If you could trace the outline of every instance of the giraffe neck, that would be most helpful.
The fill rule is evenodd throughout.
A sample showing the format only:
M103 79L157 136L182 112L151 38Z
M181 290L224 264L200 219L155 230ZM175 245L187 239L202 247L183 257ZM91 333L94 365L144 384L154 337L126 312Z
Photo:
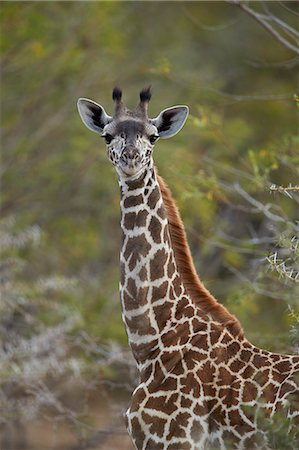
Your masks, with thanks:
M121 217L122 243L120 255L120 291L122 307L123 319L134 356L138 363L142 363L147 360L159 349L163 346L163 339L174 315L183 305L183 301L180 306L176 300L183 297L185 289L178 272L170 237L167 216L155 170L153 166L137 179L133 180L120 180L121 196Z

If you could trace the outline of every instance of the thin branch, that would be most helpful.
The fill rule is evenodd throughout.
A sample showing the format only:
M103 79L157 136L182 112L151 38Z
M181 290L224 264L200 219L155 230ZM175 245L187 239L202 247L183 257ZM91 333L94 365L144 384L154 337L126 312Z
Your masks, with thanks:
M297 17L299 17L299 13L290 8L287 5L283 4L285 3L280 1L278 2L280 6L290 13L296 16Z
M265 18L266 16L255 11L241 1L239 0L227 0L227 2L234 5L239 7L240 8L245 12L256 20L261 25L280 43L291 51L299 55L299 47L294 45L291 43L286 39L276 30L269 24Z

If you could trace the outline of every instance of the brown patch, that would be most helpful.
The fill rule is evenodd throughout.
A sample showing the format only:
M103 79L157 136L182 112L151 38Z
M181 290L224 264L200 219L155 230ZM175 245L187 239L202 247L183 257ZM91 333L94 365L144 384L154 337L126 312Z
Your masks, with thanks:
M171 352L166 352L162 353L161 358L161 362L162 364L165 368L168 373L170 373L175 365L180 361L181 357L181 355L179 351L169 351Z
M136 308L137 307L137 303L135 299L133 299L124 289L122 292L122 296L124 304L125 311L126 310L131 310Z
M173 345L177 345L179 343L180 337L176 330L169 330L167 333L163 334L162 334L161 338L163 346L168 347Z
M135 267L137 263L141 258L141 256L146 256L148 253L151 247L146 238L144 233L141 234L141 235L130 238L129 239L126 246L124 253L125 260L129 260L129 269L132 271Z
M253 381L254 381L260 385L261 387L265 385L268 382L269 378L269 370L267 369L268 370L258 371L254 376ZM273 373L273 377L275 380L274 374L274 370Z
M147 270L145 266L143 266L140 270L138 274L139 277L141 281L146 281L147 277Z
M143 198L142 194L140 194L136 196L130 196L125 198L123 204L125 208L128 208L137 206L143 203Z
M134 212L129 212L125 214L124 219L124 227L128 230L132 230L134 228L135 224L136 213Z
M121 262L120 265L120 282L121 286L124 286L125 282L125 275L126 277L125 268L125 264Z
M161 299L163 299L167 296L168 282L166 281L157 287L153 287L152 292L152 303L153 303Z
M130 180L126 181L126 183L128 187L129 190L134 190L140 188L142 188L144 185L144 179L146 175L146 171L140 175L140 177L135 180Z
M252 378L252 377L256 371L256 369L249 365L247 365L245 369L244 369L242 373L242 377L246 379L251 378Z
M223 367L220 367L219 372L219 384L221 385L230 386L232 382L233 378L233 377L229 371Z
M189 299L186 297L182 297L177 304L177 308L175 314L175 318L179 320L180 319L183 317L183 313L185 308L189 305Z
M201 354L200 350L207 351L208 351L209 347L208 343L208 339L207 335L199 335L194 343L195 346L199 349L199 353Z
M130 277L127 281L127 290L130 296L131 295L135 300L137 296L137 289L136 284L134 279Z
M177 415L175 419L174 419L170 422L169 433L166 439L170 439L173 437L182 438L186 437L186 434L185 429L188 425L189 420L191 416L186 412L182 412Z
M229 415L229 419L231 426L235 426L243 424L243 420L241 416L240 415L238 410L233 410L228 412Z
M172 278L174 274L176 269L175 266L173 259L173 258L172 256L171 260L168 265L167 272L167 277L168 275L169 279L173 279Z
M255 355L253 359L253 363L256 368L261 368L269 365L269 363L268 359L260 355Z
M155 339L154 340L148 343L144 344L134 344L132 343L130 344L132 352L134 357L138 362L143 363L149 359L151 356L152 358L152 353L157 350L158 341L159 340Z
M230 368L232 372L237 373L241 371L245 366L246 365L245 362L238 360L234 360L229 364L229 368Z
M274 369L282 373L289 373L291 369L291 365L289 361L285 360L286 361L282 361L275 364Z
M144 335L156 335L156 330L151 326L148 312L146 312L135 316L130 319L125 317L126 323L131 332L139 333L137 334Z
M214 363L218 365L220 363L226 360L226 349L224 349L221 347L214 347L211 353L210 354L210 359L214 361Z
M196 317L192 319L192 326L195 334L196 333L200 331L205 331L207 328L207 323L200 319Z
M246 381L244 387L242 398L243 401L245 402L249 402L253 400L256 400L258 393L258 391L256 385L250 381Z
M148 214L149 213L145 210L141 210L140 212L139 210L136 216L136 226L139 227L144 227L146 225L146 221Z
M281 396L285 396L288 393L297 391L297 395L298 393L298 392L296 388L291 384L287 382L284 382L281 388L280 393Z
M239 403L238 394L238 390L233 389L233 386L231 386L230 389L224 388L219 390L219 397L220 397L223 404L227 406L237 406Z
M135 417L131 419L132 435L136 446L136 448L142 448L143 443L145 438L145 435L140 424L138 419Z
M167 255L164 249L162 249L157 251L153 257L150 262L150 279L153 281L157 279L162 278L164 275L165 267L167 259Z
M140 374L140 378L141 382L143 382L147 381L150 377L152 373L153 369L153 363L150 363L146 368L142 370Z
M146 446L146 450L164 450L164 444L155 442L154 440L150 438L147 442ZM142 448L143 448L143 446L139 447Z
M148 228L151 234L152 238L155 243L161 243L161 237L162 227L160 221L154 216L151 217L150 223Z
M193 350L189 350L185 355L184 360L186 364L188 370L193 370L197 363L199 359L198 357L199 353Z
M179 376L184 375L185 371L181 360L179 360L175 365L171 372L172 373L177 376Z
M177 405L178 394L174 393L169 396L161 396L157 398L153 397L149 397L149 398L145 405L145 408L152 409L160 411L162 411L167 414L170 415L177 411L178 406Z
M227 349L227 353L231 356L235 356L239 351L240 349L240 345L239 343L235 341L228 345Z
M132 397L132 400L130 408L130 413L135 412L137 412L139 409L140 405L146 397L146 395L145 391L141 388L137 389Z
M167 421L166 420L159 417L150 415L145 413L146 412L142 412L142 418L147 425L148 425L149 429L151 435L157 435L158 437L162 437L164 432L164 427Z
M176 296L179 297L182 291L181 279L178 274L173 281L173 285Z
M274 383L268 383L270 384L266 386L263 391L262 397L265 398L266 401L270 403L274 403L278 391L278 387L273 384Z
M201 423L195 420L194 420L190 431L191 437L193 442L199 442L201 438L203 431L203 429Z
M250 360L252 353L248 350L242 350L240 355L240 359L243 361L248 362Z
M148 204L151 209L154 209L157 203L160 198L160 191L158 187L156 186L149 196L148 199Z
M164 205L162 205L158 208L157 213L158 215L163 221L166 217L166 213Z
M206 415L208 412L208 407L206 402L203 402L203 404L196 404L193 411L195 415L199 417L200 416Z
M181 377L180 383L181 387L180 389L182 393L187 394L192 394L194 398L199 398L201 393L200 386L197 380L192 372L189 372L186 377L182 378Z
M202 382L203 383L209 383L213 382L214 374L214 368L210 363L209 361L205 363L204 364L201 368L197 370L197 374L200 379Z
M225 419L225 413L221 406L219 404L213 411L209 418L210 425L210 429L211 431L219 429L221 425L225 425L226 424Z
M171 318L171 313L173 306L172 302L166 301L162 305L158 305L153 307L153 309L158 327L160 331L164 329L166 324Z
M167 450L191 450L191 448L192 448L190 443L186 441L183 442L170 444L169 445L167 448Z
M172 377L169 377L165 379L159 384L159 391L173 391L177 390L177 379L176 379Z
M218 326L214 324L211 324L211 330L210 337L211 345L213 346L218 342L222 331L222 327Z
M182 408L186 408L190 409L192 405L192 401L190 399L183 397L182 396L180 404Z

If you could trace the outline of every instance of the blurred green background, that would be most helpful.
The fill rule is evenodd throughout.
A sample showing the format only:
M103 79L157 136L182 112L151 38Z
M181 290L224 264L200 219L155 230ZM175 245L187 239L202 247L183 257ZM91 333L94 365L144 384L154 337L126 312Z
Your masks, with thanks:
M36 377L46 383L67 376L88 380L100 377L105 380L117 379L122 369L110 364L111 348L126 353L127 341L121 317L118 293L118 257L120 242L119 217L119 196L116 173L106 157L103 141L84 127L77 112L76 102L79 97L87 97L102 104L108 113L112 112L111 92L116 83L122 87L126 104L132 108L136 106L140 89L150 83L154 92L148 113L154 117L164 108L177 104L188 104L191 115L179 136L157 143L155 161L160 173L169 185L180 209L198 272L210 291L240 319L248 337L254 344L276 351L293 352L298 343L298 200L296 190L288 195L270 193L270 185L298 185L299 163L298 140L298 119L294 97L298 80L298 57L264 30L262 26L229 2L198 2L1 2L2 106L2 214L1 225L3 298L1 304L2 354L14 353L0 367L7 411L19 423L25 420L15 403L9 404L14 394L10 381L24 385ZM296 17L288 9L295 9L294 2L266 2L272 13L291 26L296 26ZM43 351L32 351L34 339L42 339ZM44 370L31 370L30 364L43 366ZM262 4L249 3L262 12ZM7 437L4 445L11 449L11 442Z

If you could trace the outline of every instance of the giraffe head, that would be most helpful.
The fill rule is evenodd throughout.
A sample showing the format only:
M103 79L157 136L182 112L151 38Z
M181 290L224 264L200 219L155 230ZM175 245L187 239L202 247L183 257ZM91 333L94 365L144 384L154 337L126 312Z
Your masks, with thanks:
M99 133L105 141L107 148L107 153L110 160L115 167L120 177L125 178L138 176L149 167L151 166L153 149L156 142L159 138L168 138L174 136L183 127L188 115L188 106L177 106L165 109L154 119L148 118L147 111L148 106L151 96L150 88L143 89L140 93L140 102L134 111L130 111L122 102L122 91L118 88L114 88L112 97L115 104L114 116L109 116L102 106L90 100L84 98L80 98L77 103L80 116L85 125L92 131Z

